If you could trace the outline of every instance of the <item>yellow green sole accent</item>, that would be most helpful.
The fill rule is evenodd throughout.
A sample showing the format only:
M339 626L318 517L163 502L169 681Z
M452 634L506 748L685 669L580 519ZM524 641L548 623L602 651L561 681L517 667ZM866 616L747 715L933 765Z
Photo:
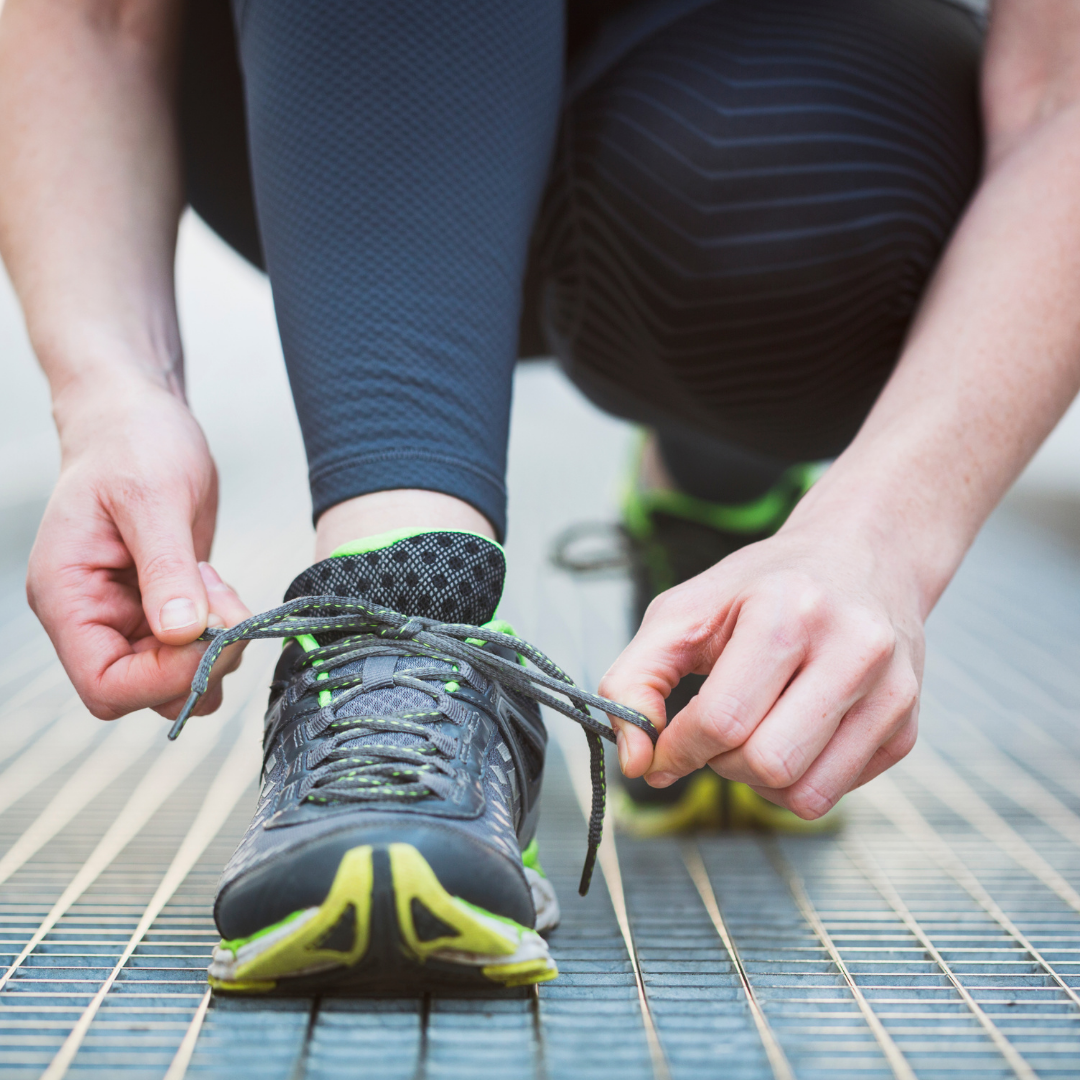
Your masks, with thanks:
M613 810L617 825L626 833L641 838L652 838L694 831L717 831L725 829L760 829L798 835L813 835L834 832L843 825L843 812L837 806L817 820L808 821L788 810L769 802L747 785L723 779L707 767L693 776L684 793L676 802L667 805L639 802L617 787L613 793Z
M394 927L377 927L380 936L396 931L396 952L402 969L422 983L425 970L437 968L442 982L459 973L464 981L488 982L504 986L526 985L555 978L559 973L545 942L536 931L448 894L421 853L412 845L397 843L384 848L390 875L380 886L391 890ZM343 856L328 895L320 906L297 912L250 937L222 942L215 950L208 977L215 991L242 994L263 994L286 990L293 979L325 979L327 986L350 982L352 974L362 984L373 931L374 894L376 885L372 846L354 847Z

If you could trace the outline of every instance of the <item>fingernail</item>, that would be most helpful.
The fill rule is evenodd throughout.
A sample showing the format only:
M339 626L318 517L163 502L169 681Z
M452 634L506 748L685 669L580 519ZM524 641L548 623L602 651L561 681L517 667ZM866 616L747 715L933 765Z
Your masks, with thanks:
M181 629L194 624L196 620L196 609L192 601L186 598L174 598L164 604L160 612L160 623L163 630Z
M678 778L675 774L666 772L657 772L648 774L645 778L647 782L651 786L659 788L666 787L675 782Z
M223 581L214 568L208 562L199 562L198 567L205 586L209 590L219 590L228 589L228 587Z
M616 742L618 757L621 770L625 774L628 763L629 754L623 733L618 731Z

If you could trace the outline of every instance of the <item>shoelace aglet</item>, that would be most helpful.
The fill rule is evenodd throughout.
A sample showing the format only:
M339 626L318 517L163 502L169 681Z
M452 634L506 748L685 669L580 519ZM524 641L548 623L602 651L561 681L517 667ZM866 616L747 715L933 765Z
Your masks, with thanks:
M201 695L198 692L192 691L186 701L182 709L173 724L168 734L168 740L173 741L179 736L198 701Z

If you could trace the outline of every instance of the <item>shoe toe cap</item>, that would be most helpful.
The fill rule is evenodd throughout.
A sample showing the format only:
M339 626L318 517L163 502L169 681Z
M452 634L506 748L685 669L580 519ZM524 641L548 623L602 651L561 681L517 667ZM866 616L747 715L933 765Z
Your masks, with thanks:
M535 917L531 893L521 866L454 826L428 822L408 824L385 818L322 834L265 859L223 886L215 904L215 920L224 939L244 938L274 924L294 912L319 905L328 894L342 858L348 850L365 845L411 844L422 854L447 892L479 907L531 928Z

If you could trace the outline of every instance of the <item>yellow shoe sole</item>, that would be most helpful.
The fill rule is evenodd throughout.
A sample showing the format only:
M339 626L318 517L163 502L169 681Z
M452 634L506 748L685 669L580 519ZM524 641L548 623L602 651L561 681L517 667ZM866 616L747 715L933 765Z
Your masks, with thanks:
M332 989L367 991L386 989L414 991L445 986L520 986L553 979L559 974L545 941L536 931L448 894L421 853L409 844L354 847L343 856L328 895L321 905L297 912L247 938L221 942L214 952L208 979L215 991L239 994L304 994Z
M726 780L706 767L693 776L684 794L675 802L667 805L637 802L621 789L615 788L613 804L616 823L626 833L643 839L699 831L718 831L726 829L753 829L809 835L833 832L843 825L843 813L837 806L820 818L808 822L792 812L768 801L746 785Z

